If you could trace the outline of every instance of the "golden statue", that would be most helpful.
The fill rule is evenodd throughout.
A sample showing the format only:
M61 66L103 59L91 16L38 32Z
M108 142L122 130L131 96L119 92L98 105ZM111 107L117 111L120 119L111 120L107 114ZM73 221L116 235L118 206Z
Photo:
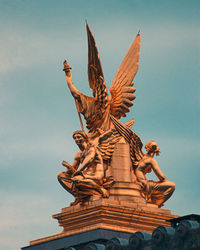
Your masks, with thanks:
M75 201L70 205L74 205L78 203L83 203L89 200L93 196L95 196L107 198L109 195L108 189L113 185L114 181L112 177L106 174L107 167L112 156L116 143L121 139L121 135L114 129L110 129L98 138L98 146L94 146L89 140L86 134L82 131L75 131L73 134L73 138L80 150L75 156L72 165L71 165L65 161L62 162L62 165L66 167L66 171L60 172L57 177L61 185L69 192L75 197ZM125 124L129 127L132 125L130 121L129 123Z
M141 185L142 191L147 201L147 202L152 203L158 205L158 207L162 207L165 201L166 201L170 198L173 193L175 189L175 183L166 180L166 176L162 173L156 160L153 158L155 154L159 155L160 151L159 147L155 141L150 141L146 143L145 148L147 152L143 157L138 163L138 165L135 170L135 173L139 184ZM145 175L147 174L145 173L149 173L153 170L157 177L158 177L159 181L148 180Z
M175 183L166 180L166 176L161 171L157 162L154 158L154 154L159 155L160 153L160 149L155 141L150 141L146 143L145 148L147 152L145 155L142 151L143 144L139 136L133 131L118 121L113 117L111 118L116 129L125 139L129 143L130 147L130 155L133 167L133 169L137 179L137 183L140 185L142 193L148 203L152 203L158 205L158 207L162 207L165 201L169 199L173 193L175 189ZM159 181L148 180L145 174L152 172L152 169L155 174L158 177Z
M92 190L94 190L100 193L104 197L108 196L106 189L99 184L103 181L104 174L105 175L104 171L103 160L100 154L93 145L89 143L88 139L86 135L83 131L75 131L73 134L73 138L78 146L80 150L75 156L72 165L68 164L67 162L63 161L62 165L66 166L67 170L58 174L58 179L62 186L76 197L74 204L75 204L81 201L82 197L87 195L88 189L90 189L90 194Z
M72 79L71 69L68 63L65 60L64 65L65 76L67 84L75 100L77 107L79 113L83 114L86 122L87 132L88 137L92 139L98 136L102 133L113 127L110 115L112 115L118 119L121 117L125 117L127 112L129 112L129 108L133 105L133 100L137 97L133 94L135 91L133 80L138 70L139 64L140 36L139 34L137 35L114 77L110 90L111 96L108 96L108 92L104 77L100 59L94 37L88 25L86 25L88 38L88 75L89 85L93 93L93 97L86 96L78 91L73 84Z
M154 158L155 154L159 154L160 150L156 142L152 141L148 142L145 147L147 151L146 155L142 151L143 143L137 134L131 130L134 121L133 119L126 124L122 124L119 120L121 117L125 117L136 96L134 94L135 90L133 80L138 70L139 64L140 36L138 33L115 75L110 88L111 97L109 96L105 80L98 51L94 37L88 25L86 25L88 41L88 75L89 85L93 93L93 97L86 96L76 89L72 81L71 67L66 60L64 63L64 69L67 85L75 101L82 129L83 130L74 132L73 137L80 150L75 156L72 165L64 161L61 163L66 167L66 171L58 173L58 180L63 187L76 198L72 205L90 200L96 199L96 197L105 198L109 198L109 190L115 181L109 171L112 165L113 169L118 169L119 172L124 169L128 169L126 177L130 174L130 182L137 182L138 194L147 203L152 203L161 207L166 200L171 196L175 189L175 184L166 180L166 178L160 169L157 162ZM113 161L117 164L113 167L111 161L115 146L119 141L123 141L126 149L126 158L121 165L117 161ZM160 181L151 181L146 178L146 174L153 170ZM85 133L80 114L83 114L86 124L87 132ZM118 168L114 167L118 164Z

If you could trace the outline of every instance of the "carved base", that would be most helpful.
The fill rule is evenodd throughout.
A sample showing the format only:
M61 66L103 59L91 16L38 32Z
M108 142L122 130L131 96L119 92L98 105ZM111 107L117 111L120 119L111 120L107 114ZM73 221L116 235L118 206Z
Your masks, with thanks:
M59 224L63 229L61 233L44 238L36 240L30 242L30 245L34 245L51 241L53 240L88 232L100 229L115 232L132 233L139 231L150 233L156 228L161 225L170 226L170 223L166 221L177 217L176 215L172 215L170 210L162 209L155 205L146 203L145 199L142 197L140 187L136 182L136 178L133 171L130 158L129 145L122 140L116 144L116 147L112 159L111 164L106 173L107 176L113 176L115 183L109 190L110 195L109 198L99 198L99 195L93 195L83 204L79 203L73 206L63 208L61 212L53 216L54 219L57 219Z
M120 202L120 201L124 201L130 203L138 203L141 205L146 205L146 201L141 195L141 190L138 184L134 183L118 181L119 182L116 182L110 190L110 195L109 200L112 200Z
M153 205L148 205L124 202L125 201L117 201L110 199L100 199L96 201L89 202L83 206L79 205L68 207L62 209L61 213L52 216L57 219L61 227L63 227L63 231L59 234L36 240L30 242L30 245L34 245L40 243L52 240L61 238L67 236L90 231L99 228L103 229L107 229L116 231L133 233L137 231L149 232L150 234L157 226L162 225L170 226L170 223L165 221L177 217L177 216L171 214L171 210L161 209Z

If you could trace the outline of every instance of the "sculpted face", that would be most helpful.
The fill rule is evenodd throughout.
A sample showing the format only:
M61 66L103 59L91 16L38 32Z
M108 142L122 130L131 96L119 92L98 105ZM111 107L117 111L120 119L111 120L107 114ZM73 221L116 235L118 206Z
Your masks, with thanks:
M158 146L157 142L153 141L150 141L146 143L145 147L148 153L156 153L156 155L159 155L160 153L160 148Z
M84 143L85 139L86 138L82 137L84 136L79 133L74 133L73 138L75 141L77 145L82 145Z

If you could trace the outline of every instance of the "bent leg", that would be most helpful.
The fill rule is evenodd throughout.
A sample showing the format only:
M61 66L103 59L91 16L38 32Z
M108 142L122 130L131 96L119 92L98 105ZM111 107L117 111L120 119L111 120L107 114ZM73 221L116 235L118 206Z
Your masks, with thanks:
M71 174L69 174L65 171L66 172L60 172L57 176L57 178L59 182L65 190L72 194L73 195L75 195L74 191L73 182L71 179Z
M81 189L85 189L89 191L89 190L94 189L98 191L103 197L108 197L108 192L105 188L101 186L92 179L86 178L84 179L79 181L79 183L75 185ZM91 194L92 196L92 191Z
M169 181L165 181L163 182L157 182L159 183L153 182L149 182L150 187L151 191L151 197L152 203L156 204L160 207L162 206L164 202L165 202L170 198L173 193L175 189L175 183Z

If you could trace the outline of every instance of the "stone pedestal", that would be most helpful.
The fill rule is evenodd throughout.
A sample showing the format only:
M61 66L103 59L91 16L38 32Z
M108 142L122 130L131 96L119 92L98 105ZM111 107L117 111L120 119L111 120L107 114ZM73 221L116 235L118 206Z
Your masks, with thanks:
M129 144L125 142L126 141L122 138L116 145L112 157L110 169L110 173L113 177L116 182L131 182L131 183L136 181L136 178L133 172L132 167L130 156L130 153Z
M31 246L47 242L69 236L91 231L98 229L103 229L110 230L116 232L133 233L139 231L150 233L157 227L161 225L170 226L170 223L165 220L176 218L177 216L171 214L171 210L162 209L147 205L143 205L134 203L130 203L122 201L121 202L108 199L100 199L100 200L89 202L83 207L79 205L63 208L60 213L53 215L53 218L58 220L59 225L64 229L61 232L61 233L40 239L31 241L30 244Z
M114 177L115 183L110 190L110 194L109 198L104 198L94 197L89 201L85 202L84 205L76 204L78 205L63 208L60 213L53 215L54 219L58 220L59 226L62 227L61 233L36 240L31 241L29 248L30 250L53 249L64 249L68 246L77 244L84 241L83 238L85 235L89 235L85 242L90 241L94 238L95 239L97 233L103 233L104 238L108 239L114 235L117 237L120 235L127 238L133 233L140 231L146 233L152 233L154 229L161 225L166 226L170 226L169 220L178 217L171 214L170 210L163 209L159 208L155 205L151 205L146 203L145 199L141 196L140 187L136 182L136 178L131 163L129 149L129 145L122 139L116 146L112 159L111 164L108 168L106 174ZM73 244L70 242L73 237ZM54 248L55 245L58 248Z
M112 157L111 165L108 170L108 174L113 176L115 183L111 189L110 190L110 195L109 199L111 199L117 201L122 201L138 203L142 204L146 204L146 203L145 199L141 196L140 188L138 184L136 184L136 177L133 170L131 161L130 156L129 144L125 142L126 141L122 138L115 146L115 150Z

